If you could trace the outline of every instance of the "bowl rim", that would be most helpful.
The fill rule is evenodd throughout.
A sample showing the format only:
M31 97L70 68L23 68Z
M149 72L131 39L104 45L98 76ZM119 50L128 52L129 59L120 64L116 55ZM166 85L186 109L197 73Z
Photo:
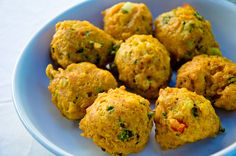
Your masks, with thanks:
M21 122L24 126L26 130L30 133L33 138L49 151L53 153L53 154L67 156L72 156L72 155L56 145L56 144L50 141L44 136L40 133L34 125L28 118L28 117L24 112L21 107L21 103L19 106L16 96L18 94L16 86L16 83L18 78L16 77L18 71L19 65L23 58L23 56L27 48L42 32L46 27L52 23L54 23L63 15L69 12L73 9L78 7L78 6L97 0L80 0L74 5L70 7L69 7L54 17L51 18L42 25L34 34L30 36L24 47L20 50L20 54L17 57L15 65L13 70L12 79L11 77L12 83L11 90L12 94L13 104L18 116L19 117ZM236 152L236 141L227 147L211 155L218 156L226 154L233 154L233 152ZM229 0L219 0L221 1L207 0L211 3L220 3L220 5L224 5L226 7L236 10L236 4L232 4L234 3L227 1Z
M67 156L72 156L72 155L61 148L59 147L54 143L49 140L39 132L32 122L29 120L27 116L21 108L21 105L18 104L16 96L18 93L17 94L16 84L18 77L17 79L17 74L20 62L22 61L23 57L24 54L27 48L42 32L50 23L54 23L56 21L63 15L73 9L79 7L77 6L82 5L91 1L94 1L92 0L81 0L74 5L64 10L60 13L54 17L53 17L48 20L31 36L29 38L25 45L20 51L20 53L17 58L16 61L13 71L12 80L12 85L11 89L13 102L15 110L17 113L18 117L25 128L36 141L38 142L50 152L54 153L52 154Z

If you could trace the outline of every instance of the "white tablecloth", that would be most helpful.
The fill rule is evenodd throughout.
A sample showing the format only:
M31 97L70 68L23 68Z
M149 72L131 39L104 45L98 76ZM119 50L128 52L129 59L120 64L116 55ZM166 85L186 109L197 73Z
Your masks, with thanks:
M18 117L14 108L12 99L11 94L11 82L13 69L18 55L21 50L36 31L45 24L51 19L63 11L72 6L76 4L79 0L19 0L0 0L0 55L0 123L0 156L16 156L14 155L22 156L43 156L52 155L52 154L35 141L26 130L21 123ZM235 2L236 0L230 0Z
M33 139L23 126L20 121L18 117L14 108L12 99L11 94L11 82L13 69L15 65L16 60L20 52L27 42L33 35L36 32L45 24L51 19L63 11L79 2L81 0L0 0L0 156L36 156L34 155L41 156L53 155Z

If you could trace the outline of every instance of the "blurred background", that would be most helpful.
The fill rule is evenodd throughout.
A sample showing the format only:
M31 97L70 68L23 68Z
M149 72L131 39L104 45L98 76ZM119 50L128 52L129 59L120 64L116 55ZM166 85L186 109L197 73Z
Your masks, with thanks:
M33 139L23 126L18 117L15 110L12 99L11 92L11 85L12 73L18 56L20 52L33 35L44 25L51 19L65 10L78 3L81 0L33 0L0 0L0 17L1 21L0 34L0 80L0 156L13 156L17 155L22 156L49 156L53 155Z

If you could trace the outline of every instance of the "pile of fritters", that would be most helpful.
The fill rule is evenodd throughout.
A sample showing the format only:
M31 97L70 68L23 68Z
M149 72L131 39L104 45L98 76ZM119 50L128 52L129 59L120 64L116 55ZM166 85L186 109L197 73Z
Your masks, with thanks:
M63 116L70 120L80 120L79 128L83 131L82 136L89 138L103 150L113 155L125 155L142 151L148 141L154 121L156 126L155 135L157 141L163 149L171 149L189 143L209 137L213 137L224 131L219 118L215 112L214 107L222 108L226 110L236 110L236 64L228 59L222 56L219 46L213 35L210 22L198 13L192 6L185 4L170 11L161 14L154 20L154 31L152 14L147 6L142 3L122 2L108 8L102 12L104 24L103 30L86 21L72 20L63 21L56 24L56 30L51 43L51 57L57 70L50 64L45 71L50 81L48 89L51 93L52 101L60 111ZM168 84L172 74L172 69L177 70L176 88L169 88ZM156 99L156 110L150 110L150 99Z

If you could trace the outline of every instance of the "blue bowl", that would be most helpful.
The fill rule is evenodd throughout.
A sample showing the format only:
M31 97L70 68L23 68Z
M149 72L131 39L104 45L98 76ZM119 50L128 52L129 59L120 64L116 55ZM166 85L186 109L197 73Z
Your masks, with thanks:
M51 102L49 93L47 88L49 81L45 74L45 68L51 61L49 56L50 42L54 33L54 27L57 22L64 20L72 19L87 20L99 27L102 27L102 16L100 12L114 4L120 2L120 0L91 0L84 1L73 7L52 20L41 29L30 41L21 53L16 65L13 80L13 96L16 110L22 122L31 135L45 147L52 152L58 155L108 155L99 148L93 144L91 140L84 138L80 136L81 130L72 122L67 120L61 116L59 112ZM195 155L206 155L213 154L220 155L224 154L231 155L236 155L236 123L235 125L236 112L226 112L221 110L217 110L218 113L227 132L216 137L203 140L190 144L185 145L175 150L162 151L159 146L155 141L154 136L154 128L147 146L141 153L135 155L147 155L151 156L162 155L184 155L188 154ZM223 55L236 62L236 33L235 29L236 23L236 6L226 1L220 0L216 1L212 0L191 0L187 2L192 5L207 19L211 21L216 40L220 43ZM170 1L156 0L137 0L134 2L142 2L146 3L152 12L154 18L161 13L172 9L186 2L183 0L174 0Z

